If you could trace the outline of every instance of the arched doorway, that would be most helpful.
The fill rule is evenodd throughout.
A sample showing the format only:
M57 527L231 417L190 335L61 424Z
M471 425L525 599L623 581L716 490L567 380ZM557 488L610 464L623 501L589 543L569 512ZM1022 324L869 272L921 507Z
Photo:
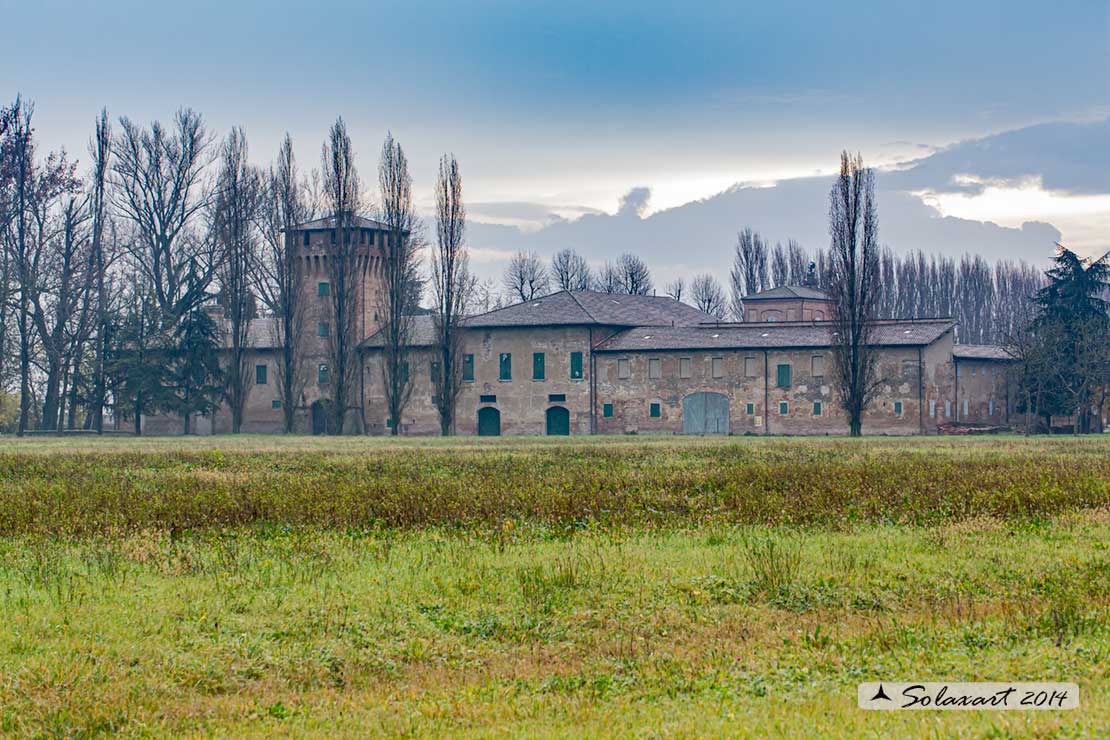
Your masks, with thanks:
M326 400L317 400L311 406L311 413L312 433L315 435L322 435L334 433L334 422L331 411L331 402Z
M546 414L546 435L553 435L566 436L570 434L570 419L569 410L564 407L558 406L554 406L547 409Z
M500 436L500 413L498 409L493 407L481 407L478 412L478 436Z
M729 434L729 398L723 394L710 392L701 392L688 395L683 400L683 434Z

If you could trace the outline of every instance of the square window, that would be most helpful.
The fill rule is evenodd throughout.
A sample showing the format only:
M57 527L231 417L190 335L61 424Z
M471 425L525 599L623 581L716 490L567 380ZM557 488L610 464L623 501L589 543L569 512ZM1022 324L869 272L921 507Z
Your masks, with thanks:
M661 379L661 360L658 358L649 358L649 379Z
M472 382L474 379L474 354L465 354L463 358L462 367L462 380L465 382Z
M712 377L718 379L724 377L724 357L713 357L711 363Z
M566 394L549 394L548 399L550 403L562 403L566 402Z
M570 352L570 379L583 379L583 352Z
M618 365L617 370L618 379L626 379L630 378L630 361L625 358L619 358L617 365Z
M903 405L901 401L894 401L894 414L897 416L901 416L903 412Z
M330 283L326 281L322 281L318 283L317 289L317 293L318 297L326 297L330 296Z
M821 377L824 375L825 367L825 359L824 355L813 355L811 362L811 371L813 376L817 377Z
M321 322L323 321L317 323L317 337L325 337L329 336L330 327L328 322Z
M755 404L750 402L746 404L746 413L749 415L754 415L755 411Z
M274 399L271 403L271 409L279 409L282 407L282 403L280 399Z
M318 365L317 381L319 385L324 385L330 383L330 378L329 367L325 362Z
M512 370L511 353L501 353L499 356L499 380L504 381L510 381L512 378Z
M266 385L268 380L267 375L267 366L263 364L256 365L255 383L258 385Z
M747 377L756 377L757 373L757 357L745 357L744 361L745 375Z
M545 355L541 352L533 353L533 380L545 380Z
M661 407L660 403L656 402L651 402L649 408L649 416L652 418L659 418L661 415Z
M780 415L787 415L789 410L787 402L784 401L779 403L779 411Z
M822 402L813 402L813 408L812 412L813 416L821 416L822 410Z
M480 403L496 403L496 395L480 395Z
M692 378L692 359L688 357L680 358L680 377L685 379Z
M613 403L603 403L603 417L608 418L613 416Z
M792 378L792 369L790 364L779 364L777 367L777 387L782 388L788 388L791 386Z

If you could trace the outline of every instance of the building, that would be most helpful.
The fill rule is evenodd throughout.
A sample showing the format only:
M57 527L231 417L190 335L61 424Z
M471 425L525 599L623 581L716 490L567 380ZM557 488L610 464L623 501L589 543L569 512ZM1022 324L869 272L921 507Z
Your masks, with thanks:
M813 287L783 286L744 298L745 323L727 323L667 297L564 291L468 318L463 339L463 385L458 401L455 433L466 435L557 434L844 434L849 428L832 380L831 308L827 295ZM954 344L955 322L944 318L878 322L880 388L862 419L865 434L933 434L948 424L1009 425L1014 402L1005 371L1010 359L1001 347ZM330 305L327 257L335 236L330 220L323 219L303 225L296 236L304 251L308 379L298 407L298 432L329 432L327 342ZM394 421L387 418L377 306L386 233L382 224L363 218L357 225L361 255L359 303L361 328L359 406L351 409L353 431L387 435ZM282 415L276 383L276 335L272 319L260 318L251 327L253 379L242 431L280 433ZM408 372L413 384L411 399L398 423L402 434L439 434L439 421L433 401L434 326L430 315L415 316ZM195 424L199 434L230 431L227 408ZM180 420L158 416L143 425L153 433L180 432Z

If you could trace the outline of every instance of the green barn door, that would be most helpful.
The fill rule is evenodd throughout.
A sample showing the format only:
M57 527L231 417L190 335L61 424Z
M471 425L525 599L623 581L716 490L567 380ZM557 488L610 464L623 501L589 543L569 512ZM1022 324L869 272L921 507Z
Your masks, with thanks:
M548 409L546 413L546 431L547 435L557 435L566 436L570 434L569 411L563 407L556 406Z
M478 410L478 436L500 436L500 413L497 408L489 407L484 407Z

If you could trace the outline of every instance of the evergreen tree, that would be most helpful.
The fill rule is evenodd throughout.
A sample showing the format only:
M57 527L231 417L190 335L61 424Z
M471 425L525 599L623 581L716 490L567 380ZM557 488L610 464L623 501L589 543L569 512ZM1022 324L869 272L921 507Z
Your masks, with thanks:
M142 435L142 415L165 411L173 400L168 389L170 378L169 367L172 345L170 339L162 329L161 311L150 292L137 283L132 291L130 305L112 339L106 359L106 368L112 392L116 414L133 417L135 435Z
M174 335L173 361L171 368L172 396L172 409L183 418L185 435L191 433L191 419L194 414L208 415L214 412L220 405L223 382L223 376L219 361L219 336L217 326L204 310L196 307L183 316Z

